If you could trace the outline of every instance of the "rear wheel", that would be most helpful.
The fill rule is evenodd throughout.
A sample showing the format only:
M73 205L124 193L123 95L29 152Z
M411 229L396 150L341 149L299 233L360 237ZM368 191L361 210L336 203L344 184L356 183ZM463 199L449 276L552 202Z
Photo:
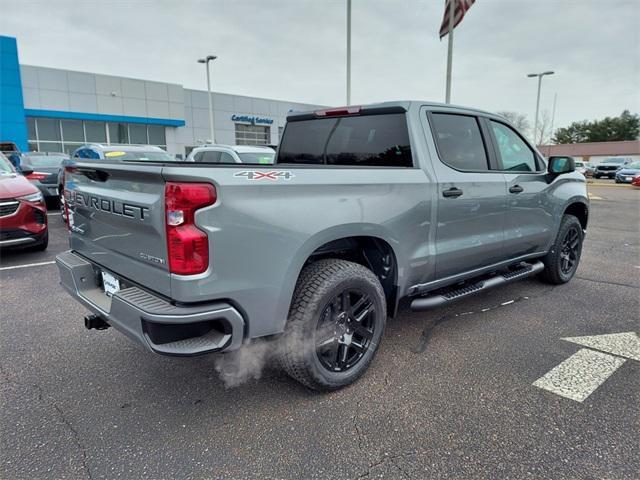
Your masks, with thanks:
M335 259L317 261L304 269L295 290L286 330L282 337L279 352L280 362L284 370L293 378L314 390L334 390L353 383L367 369L375 354L383 334L386 322L386 303L383 290L378 279L371 271L359 264Z
M548 282L554 284L560 284L567 283L574 275L578 267L581 255L583 236L582 226L577 218L572 215L564 215L555 241L551 249L543 260L545 268L541 276Z

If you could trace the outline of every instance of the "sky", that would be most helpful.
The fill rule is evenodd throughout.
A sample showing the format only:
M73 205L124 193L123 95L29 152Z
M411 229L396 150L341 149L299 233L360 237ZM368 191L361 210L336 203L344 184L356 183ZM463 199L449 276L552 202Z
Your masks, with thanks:
M220 92L334 106L346 104L346 0L277 0L143 1L89 0L59 1L0 0L0 34L18 37L20 63L183 84L187 88L206 89L205 68L195 60L210 53L219 57L212 66L212 90ZM525 114L533 124L538 80L525 77L529 73L553 70L556 74L543 79L540 109L552 113L554 94L558 94L554 126L561 127L575 121L619 115L625 108L640 114L640 0L477 0L454 33L452 103L494 111L513 111ZM437 38L445 0L352 0L352 103L358 104L389 100L415 100L444 101L447 41Z

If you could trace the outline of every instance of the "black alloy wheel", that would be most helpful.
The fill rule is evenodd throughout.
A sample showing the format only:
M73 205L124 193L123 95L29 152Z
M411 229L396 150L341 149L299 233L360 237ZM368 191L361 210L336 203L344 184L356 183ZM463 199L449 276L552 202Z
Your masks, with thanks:
M333 372L343 372L349 370L360 361L370 347L375 331L375 306L368 294L356 289L347 289L338 294L329 302L320 316L318 323L315 342L317 355L323 367Z

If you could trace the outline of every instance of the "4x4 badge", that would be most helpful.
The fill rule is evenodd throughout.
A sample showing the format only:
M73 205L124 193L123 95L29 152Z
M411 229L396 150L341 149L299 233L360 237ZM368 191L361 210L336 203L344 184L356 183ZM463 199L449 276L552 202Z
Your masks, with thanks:
M248 180L267 180L276 181L279 179L289 180L295 176L289 171L242 171L235 174L234 173L234 177L244 177Z

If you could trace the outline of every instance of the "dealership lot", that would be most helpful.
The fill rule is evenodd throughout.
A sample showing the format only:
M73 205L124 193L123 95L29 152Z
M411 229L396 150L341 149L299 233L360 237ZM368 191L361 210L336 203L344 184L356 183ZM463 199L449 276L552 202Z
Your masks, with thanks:
M50 245L46 253L3 252L0 267L2 301L0 347L0 407L2 411L0 478L265 478L636 478L640 467L637 432L640 421L640 362L628 353L610 355L618 364L581 403L532 384L584 348L562 338L633 332L639 333L640 281L640 237L638 217L640 191L627 187L591 185L591 218L580 267L571 283L556 288L531 279L428 313L413 313L404 307L400 316L389 322L381 350L369 371L353 386L331 394L313 394L274 369L266 369L261 378L227 390L215 372L215 357L171 358L150 355L112 329L102 332L86 331L81 321L86 311L61 290L53 258L66 248L66 231L58 212L50 212ZM584 367L573 372L574 387L582 390L595 374Z

